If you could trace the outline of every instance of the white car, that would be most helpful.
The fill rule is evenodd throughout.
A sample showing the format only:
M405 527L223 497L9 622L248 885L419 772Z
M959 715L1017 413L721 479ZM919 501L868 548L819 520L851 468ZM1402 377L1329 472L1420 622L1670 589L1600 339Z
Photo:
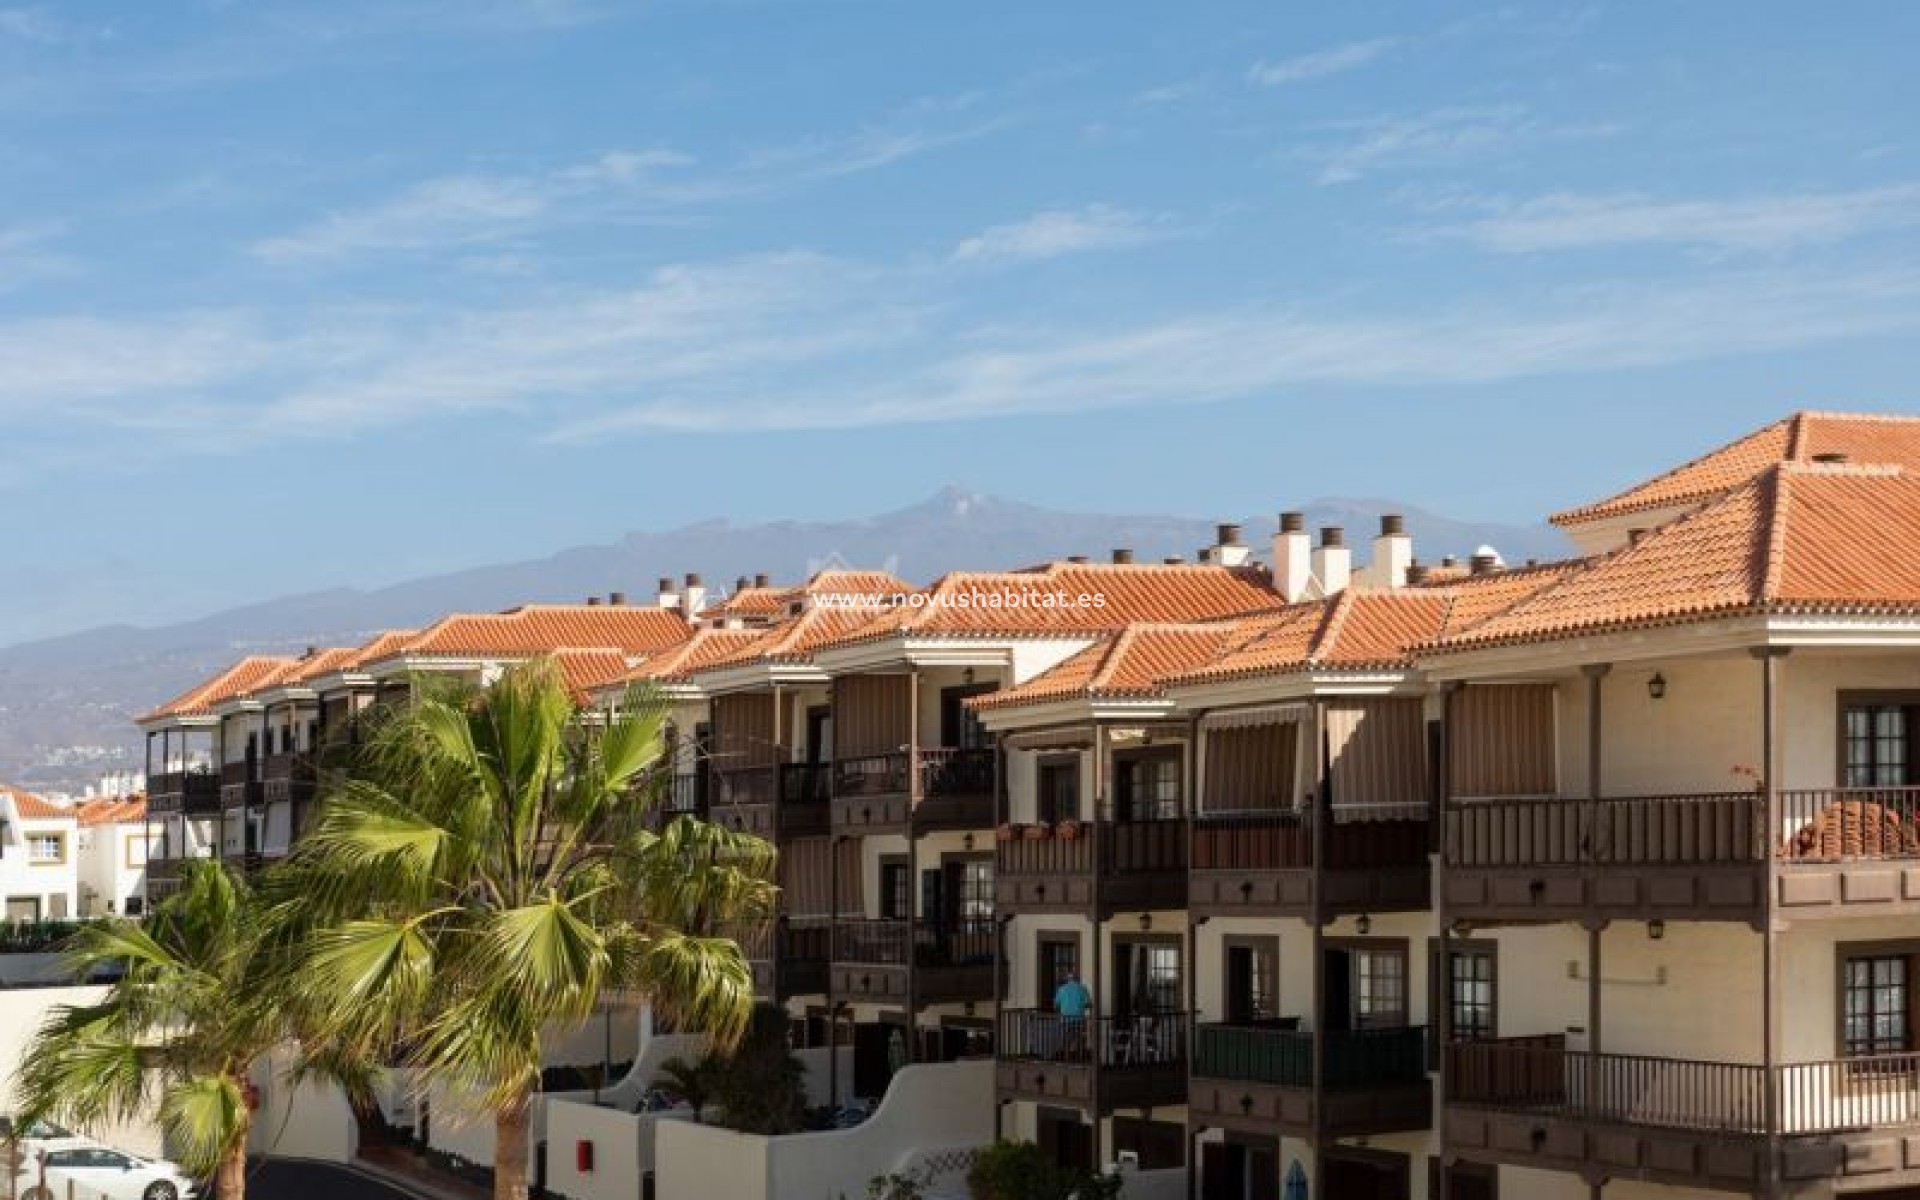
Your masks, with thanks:
M41 1163L37 1156L27 1164L27 1171L34 1184L20 1191L21 1200L52 1200L64 1194L64 1185L69 1179L93 1195L118 1200L194 1200L198 1188L174 1164L161 1160L149 1160L99 1145L54 1145L44 1151L46 1189L38 1184Z

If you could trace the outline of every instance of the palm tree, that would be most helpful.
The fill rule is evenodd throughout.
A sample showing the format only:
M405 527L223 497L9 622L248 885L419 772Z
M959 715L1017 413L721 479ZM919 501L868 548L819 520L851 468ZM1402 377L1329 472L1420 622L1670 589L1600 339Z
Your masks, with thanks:
M656 1079L691 1106L694 1123L702 1123L703 1114L710 1098L716 1070L716 1058L711 1051L692 1062L677 1056L661 1062L656 1072Z
M301 967L306 1012L335 1056L369 1060L391 1048L426 1081L445 1080L475 1095L496 1124L494 1196L500 1200L525 1200L530 1107L540 1082L542 1030L586 1020L606 994L622 988L644 994L659 1012L710 1032L716 1045L730 1045L745 1027L754 1002L750 968L736 942L708 931L765 920L774 900L769 844L684 815L653 829L649 818L663 803L664 706L637 690L604 722L578 708L556 663L537 660L509 669L487 689L440 679L416 679L413 697L373 724L365 750L345 778L329 784L314 827L297 848L285 883L306 935Z
M44 1118L79 1126L149 1117L157 1109L162 1129L187 1170L198 1177L214 1176L220 1200L242 1200L245 1188L245 1159L251 1119L249 1069L285 1040L289 1029L274 999L269 925L257 894L216 862L186 863L183 889L157 906L144 925L123 919L89 923L68 944L66 956L82 978L103 968L125 970L97 1004L57 1007L49 1016L25 1054L15 1085L22 1123Z

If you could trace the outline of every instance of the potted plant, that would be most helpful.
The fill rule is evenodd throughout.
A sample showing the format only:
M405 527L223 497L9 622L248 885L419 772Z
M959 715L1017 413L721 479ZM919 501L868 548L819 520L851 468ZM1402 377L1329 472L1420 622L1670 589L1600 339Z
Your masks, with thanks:
M1052 835L1052 828L1043 822L1029 825L1024 828L1024 837L1028 840L1049 840Z
M1020 835L1021 826L1010 822L999 825L996 830L996 840L1001 842L1016 840Z
M1076 819L1067 819L1060 821L1056 828L1056 836L1062 840L1071 841L1079 839L1084 831L1082 823Z

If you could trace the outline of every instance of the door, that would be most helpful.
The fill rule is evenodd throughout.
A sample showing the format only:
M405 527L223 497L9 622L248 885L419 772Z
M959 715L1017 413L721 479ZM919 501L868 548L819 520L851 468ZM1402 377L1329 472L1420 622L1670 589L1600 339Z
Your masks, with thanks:
M1230 1134L1231 1141L1204 1144L1201 1157L1202 1175L1201 1200L1280 1200L1280 1181L1277 1144L1270 1139L1257 1139Z
M1277 975L1277 942L1270 938L1255 939L1230 937L1225 942L1224 1010L1227 1024L1247 1024L1270 1019L1277 1015L1274 1010Z
M893 1036L900 1027L876 1022L855 1024L853 1031L853 1096L878 1099L884 1095L892 1074L890 1062L890 1047Z
M831 707L827 705L809 706L806 716L807 726L806 738L807 763L817 765L832 761L832 722Z
M1351 989L1352 973L1351 953L1344 948L1330 946L1325 949L1322 967L1323 979L1323 1011L1320 1015L1322 1026L1327 1032L1344 1032L1353 1028L1352 997Z
M1078 758L1068 758L1041 763L1038 772L1037 816L1041 822L1051 824L1079 818L1080 783Z
M941 746L946 748L965 749L984 749L990 747L991 740L976 714L962 703L967 698L991 693L996 689L993 683L944 688L940 693L941 713Z
M1091 1169L1093 1165L1093 1132L1076 1111L1042 1108L1038 1112L1037 1143L1050 1160L1061 1166L1081 1170Z
M1322 1160L1320 1194L1333 1200L1409 1200L1409 1182L1408 1161L1405 1155L1388 1152L1342 1148L1325 1154Z
M1053 1011L1055 993L1068 976L1079 973L1079 943L1077 938L1041 936L1038 942L1039 959L1037 975L1039 986L1038 1007L1046 1011Z

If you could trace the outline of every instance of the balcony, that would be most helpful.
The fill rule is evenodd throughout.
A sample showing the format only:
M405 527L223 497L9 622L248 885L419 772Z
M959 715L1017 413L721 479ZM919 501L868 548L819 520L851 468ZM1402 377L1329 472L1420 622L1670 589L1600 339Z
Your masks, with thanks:
M1254 1133L1280 1132L1301 1138L1359 1136L1428 1129L1431 1122L1432 1091L1426 1068L1426 1028L1412 1027L1329 1032L1324 1035L1326 1062L1319 1096L1314 1087L1315 1034L1297 1029L1297 1017L1269 1023L1201 1025L1196 1032L1189 1105L1195 1121L1209 1126Z
M823 836L829 832L829 812L824 783L826 769L823 765L787 763L735 768L713 774L711 818L771 841L803 836Z
M1443 844L1446 896L1450 916L1469 921L1577 920L1582 918L1756 921L1759 917L1766 873L1765 796L1752 792L1584 799L1522 798L1456 800L1446 810Z
M264 761L262 797L268 802L302 803L312 800L315 793L317 777L312 758L306 753L287 752L268 756Z
M1779 859L1777 907L1794 918L1825 916L1920 915L1920 787L1782 790L1779 794L1781 841L1773 848Z
M1204 815L1193 821L1190 908L1198 915L1312 918L1318 904L1326 915L1425 910L1430 904L1429 824L1426 820L1400 817L1378 820L1332 821L1326 830L1325 861L1316 869L1312 810Z
M1777 1155L1782 1178L1790 1185L1843 1180L1850 1188L1920 1185L1920 1167L1906 1147L1920 1128L1920 1053L1785 1064L1768 1071L1763 1065L1568 1051L1558 1036L1456 1044L1448 1048L1448 1089L1444 1128L1447 1147L1471 1159L1570 1171L1596 1171L1607 1178L1705 1186L1750 1194L1765 1177L1768 1155ZM1778 1139L1767 1136L1769 1092L1779 1108Z
M864 1003L911 1004L989 1000L993 997L995 926L991 918L962 921L950 926L894 919L836 921L834 926L831 978L835 998Z
M931 748L918 751L919 803L913 806L909 754L904 751L836 760L834 765L832 817L834 828L851 833L872 833L980 829L993 825L996 755L991 748Z
M662 821L685 815L703 819L707 816L710 777L704 773L677 773L668 780L663 801L658 813Z
M1188 1019L1185 1013L1072 1018L1034 1009L1002 1010L998 1019L996 1086L1000 1098L1072 1105L1105 1113L1121 1108L1139 1108L1186 1104Z
M211 769L157 774L151 784L150 811L156 814L169 813L184 813L198 815L213 814L219 810L221 797L221 779Z
M1063 822L1057 827L1033 826L1004 828L996 845L996 906L1008 912L1088 914L1096 909L1102 917L1117 911L1184 909L1187 900L1188 824L1184 817L1165 820L1091 823Z
M790 918L760 925L741 934L738 939L753 969L756 995L779 1002L797 995L825 994L827 985L831 932L827 918Z
M220 770L220 805L225 808L237 808L255 806L264 802L264 790L262 781L258 776L255 761L224 764Z

